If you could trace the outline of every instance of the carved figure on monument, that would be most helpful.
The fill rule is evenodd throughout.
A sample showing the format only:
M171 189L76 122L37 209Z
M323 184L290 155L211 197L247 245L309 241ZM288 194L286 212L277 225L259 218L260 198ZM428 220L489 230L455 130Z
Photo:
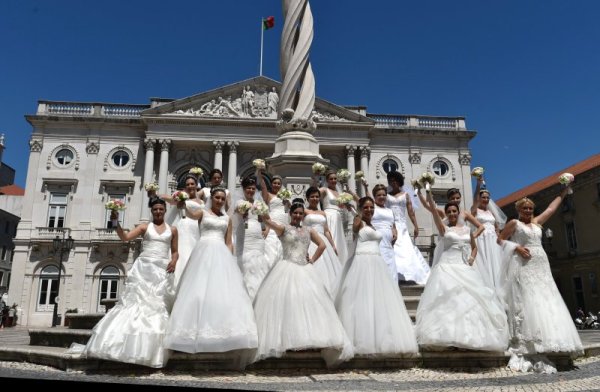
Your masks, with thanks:
M234 109L230 100L226 100L221 97L218 97L218 102L212 111L211 114L218 116L234 116L239 117L241 116L239 112Z
M250 90L250 86L248 85L243 89L242 94L241 100L242 110L243 113L248 116L252 116L252 110L254 106L254 92Z
M214 99L212 99L212 100L203 104L197 112L197 114L203 114L209 115L213 114L211 113L217 105Z
M273 113L277 114L277 112L279 101L279 96L276 91L276 87L272 87L272 89L268 94L267 100L268 104L268 113L270 117Z

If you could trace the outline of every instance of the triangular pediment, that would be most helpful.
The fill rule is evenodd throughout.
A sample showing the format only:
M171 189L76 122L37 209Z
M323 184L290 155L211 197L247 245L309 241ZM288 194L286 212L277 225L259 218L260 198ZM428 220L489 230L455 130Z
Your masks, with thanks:
M149 116L184 118L230 119L248 120L252 119L276 121L281 83L263 76L259 76L195 95L164 103L141 112L142 117ZM316 98L314 115L317 122L348 122L373 123L372 119L353 111L321 99Z

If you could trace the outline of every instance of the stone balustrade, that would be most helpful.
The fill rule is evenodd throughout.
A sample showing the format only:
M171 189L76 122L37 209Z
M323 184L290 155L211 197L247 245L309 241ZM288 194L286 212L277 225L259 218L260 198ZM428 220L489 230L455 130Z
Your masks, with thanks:
M42 239L53 239L57 236L61 238L63 238L63 232L67 232L67 237L70 233L70 229L66 228L43 227L38 227L37 230L37 238Z
M99 117L139 117L141 111L148 109L151 105L117 104L89 103L77 102L42 101L38 101L37 115L62 115Z
M450 117L428 116L406 115L373 114L368 114L367 116L374 120L378 126L389 127L429 128L451 130L466 130L465 121L463 117Z

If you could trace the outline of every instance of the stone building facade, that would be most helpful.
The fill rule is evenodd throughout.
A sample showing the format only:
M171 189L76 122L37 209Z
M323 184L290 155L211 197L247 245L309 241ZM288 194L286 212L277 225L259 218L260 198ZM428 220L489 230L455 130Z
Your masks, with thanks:
M278 132L275 126L280 82L260 76L175 101L151 97L150 103L141 105L40 101L36 114L25 116L32 127L29 162L22 218L17 234L10 293L22 310L21 323L33 326L48 326L51 322L54 300L60 290L59 315L70 309L88 313L101 311L100 299L117 296L129 268L139 251L140 240L123 244L107 225L108 217L103 205L108 199L120 198L127 204L122 225L128 228L149 217L143 183L156 180L162 193L174 190L191 167L200 166L206 174L211 168L221 168L230 191L238 187L240 178L253 172L252 160L271 157ZM450 117L374 114L367 112L366 107L344 107L316 98L314 114L317 129L314 135L319 144L320 153L333 169L363 170L370 184L385 183L387 170L399 170L409 180L428 170L436 174L435 195L442 201L448 188L457 187L463 191L465 207L471 203L470 156L469 143L476 133L467 129L463 117ZM431 245L434 228L429 214L422 208L417 213L421 234L416 242L426 254ZM60 264L59 253L53 250L52 241L57 236L74 238L75 245ZM61 267L61 281L58 285L58 267ZM356 183L350 182L350 187L356 189ZM300 195L304 189L293 189Z

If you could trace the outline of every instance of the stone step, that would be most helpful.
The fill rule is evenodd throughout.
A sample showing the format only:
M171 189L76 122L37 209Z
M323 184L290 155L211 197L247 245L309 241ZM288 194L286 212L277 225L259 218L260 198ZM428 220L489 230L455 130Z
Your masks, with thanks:
M65 318L65 324L71 329L91 329L104 317L105 313L90 313L86 314L72 313L66 313Z
M423 292L425 286L423 285L399 285L400 289L403 296L406 297L406 296L411 297L416 296L420 297Z
M52 328L40 329L29 328L30 345L35 346L40 346L64 348L68 348L73 343L86 344L92 334L92 329L75 329L63 327L56 327Z
M420 298L419 296L403 296L404 302L408 311L414 310L416 313L416 310L418 306Z
M338 366L343 369L392 369L416 367L429 368L449 368L476 369L506 366L509 356L506 352L454 351L424 351L410 357L396 356L383 358L363 357L357 357ZM68 354L66 348L31 345L33 346L0 346L0 361L11 361L26 362L48 366L66 370L120 370L131 371L135 369L143 369L152 372L161 370L141 366L117 362L84 358L79 354ZM166 368L180 370L236 370L233 360L224 353L196 354L190 354L174 352L171 357ZM248 366L246 370L283 369L327 369L325 364L317 350L289 352L283 358L263 360ZM560 369L572 368L572 361L568 355L548 356Z

